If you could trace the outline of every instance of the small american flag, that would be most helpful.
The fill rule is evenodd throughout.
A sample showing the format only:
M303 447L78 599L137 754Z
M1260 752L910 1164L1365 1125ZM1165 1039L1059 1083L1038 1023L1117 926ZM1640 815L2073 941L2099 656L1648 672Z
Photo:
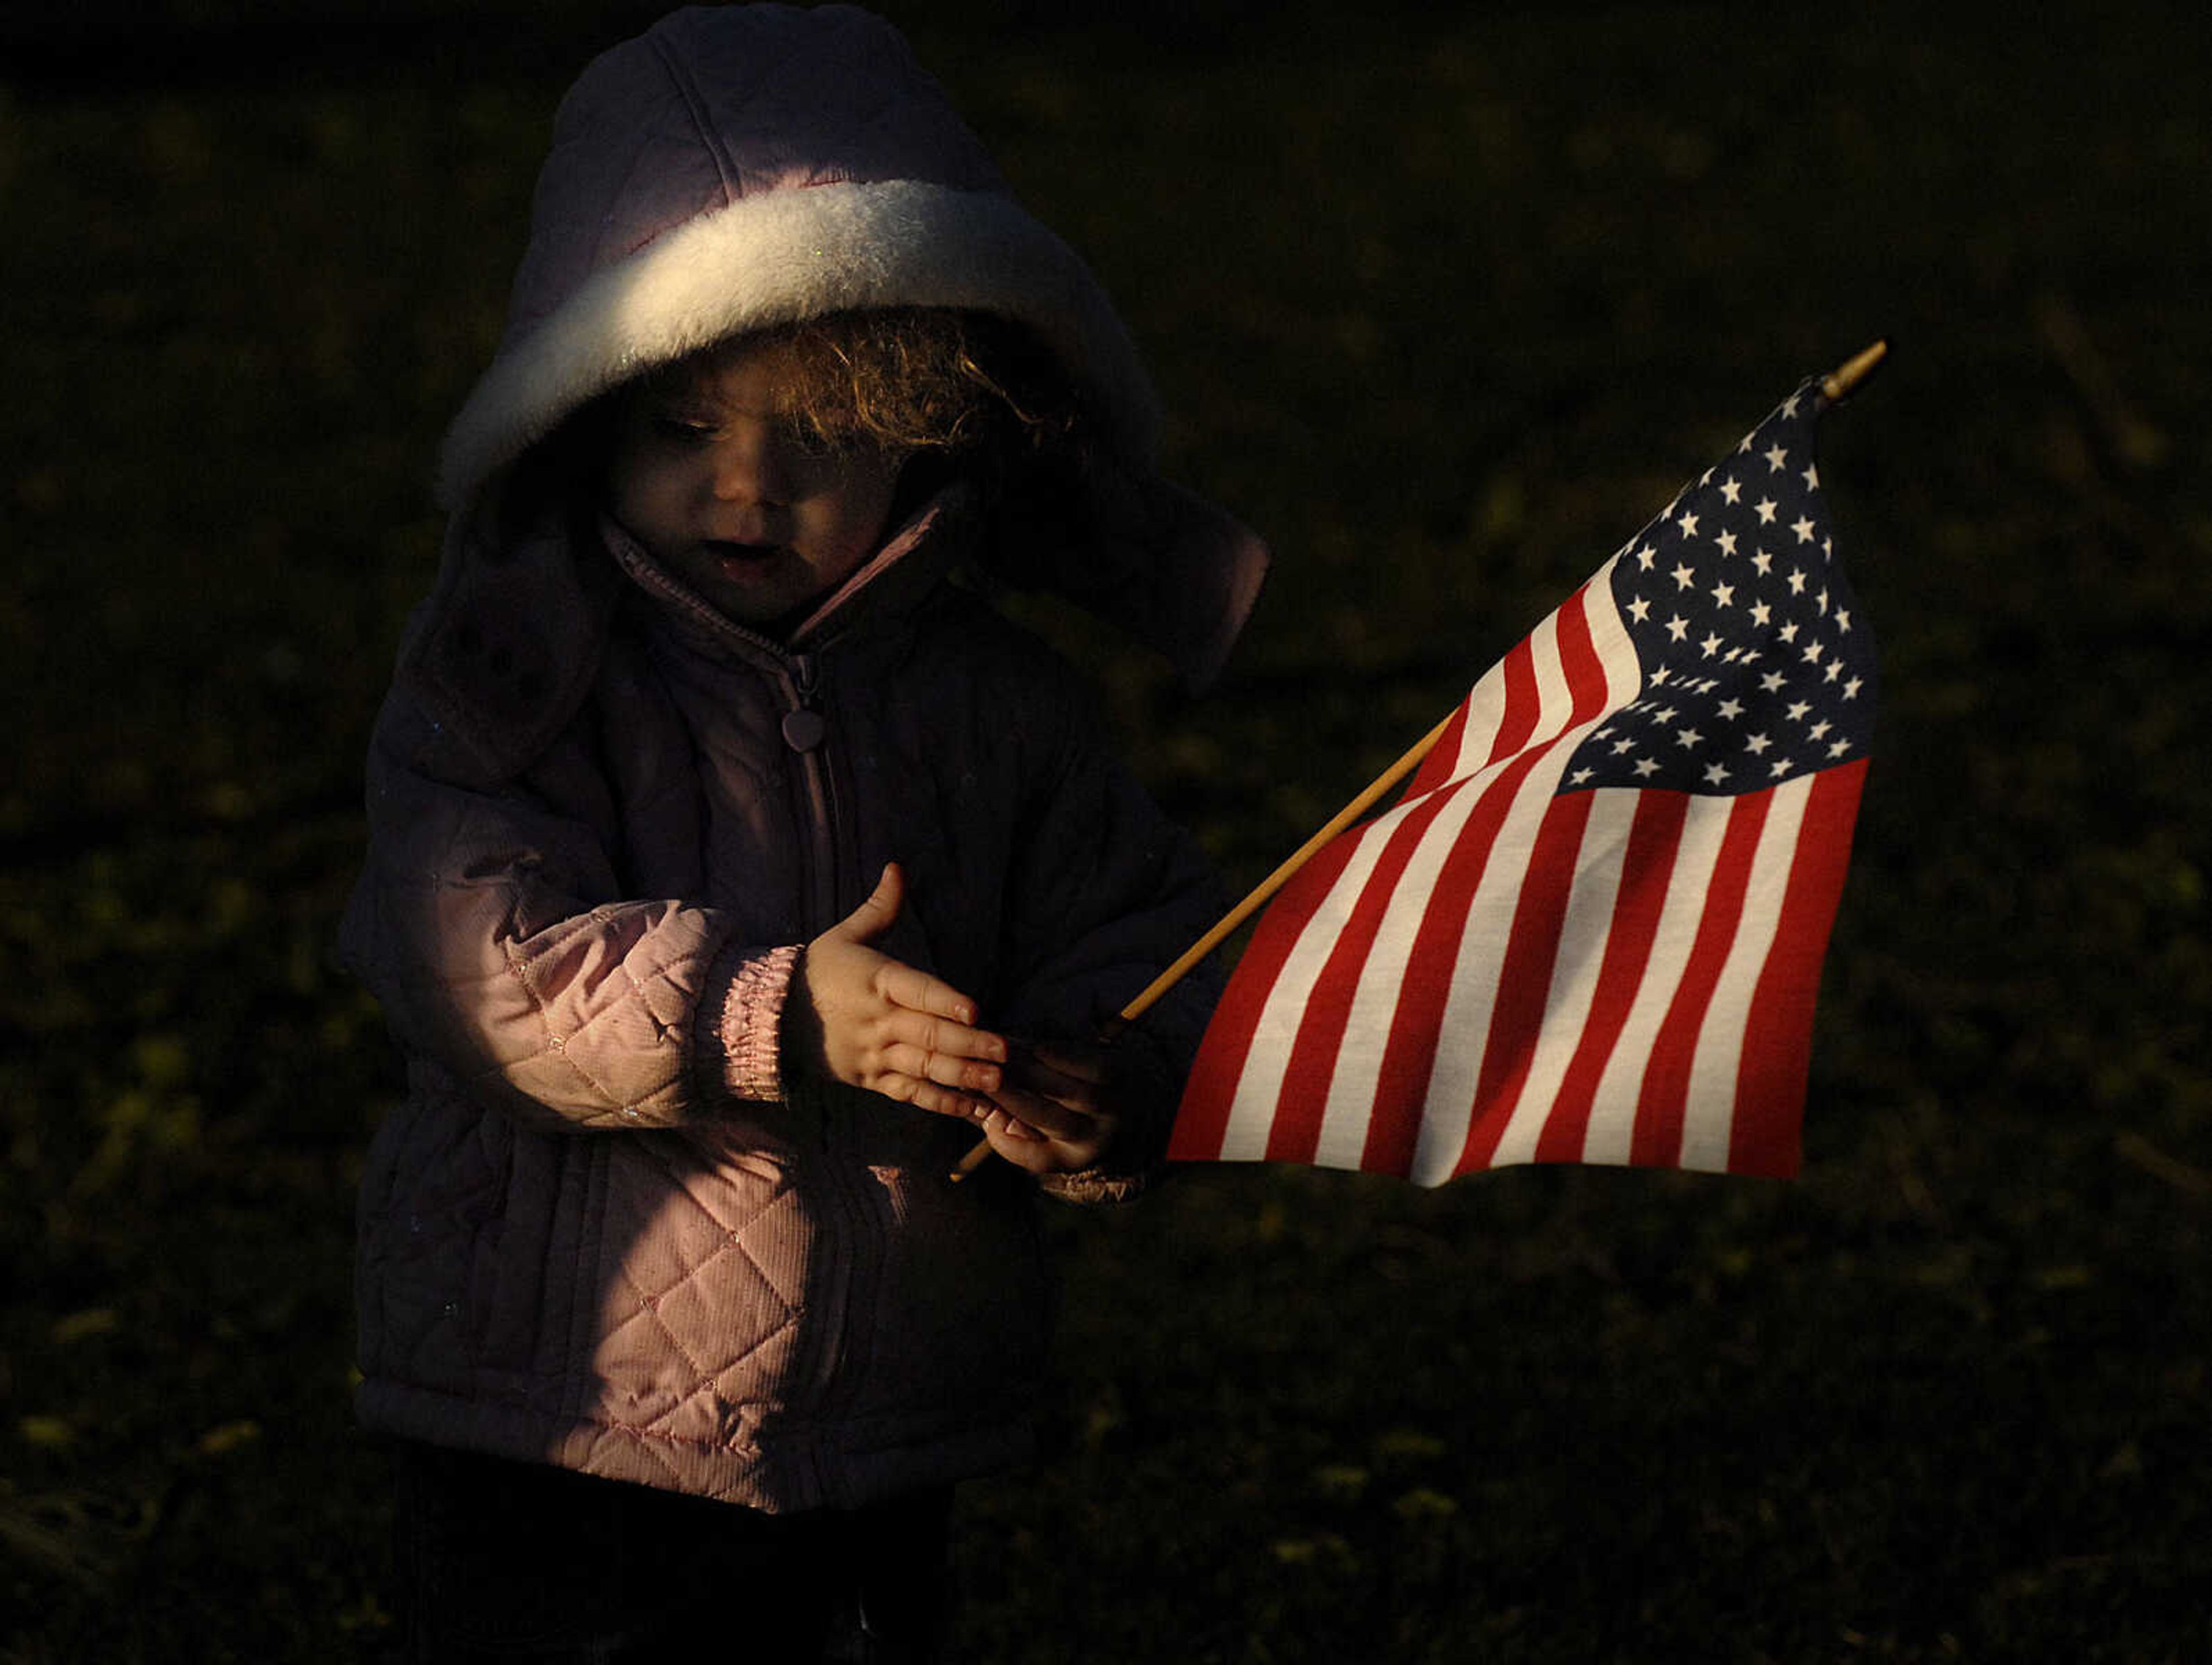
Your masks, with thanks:
M1175 1160L1278 1160L1386 1172L1431 1185L1480 1169L1529 1162L1632 1164L1784 1176L1796 1172L1814 995L1842 885L1870 737L1875 692L1875 647L1835 558L1814 453L1814 425L1827 403L1816 380L1800 388L1477 683L1395 807L1332 841L1291 880L1261 919L1214 1016L1186 1090L1169 1154Z

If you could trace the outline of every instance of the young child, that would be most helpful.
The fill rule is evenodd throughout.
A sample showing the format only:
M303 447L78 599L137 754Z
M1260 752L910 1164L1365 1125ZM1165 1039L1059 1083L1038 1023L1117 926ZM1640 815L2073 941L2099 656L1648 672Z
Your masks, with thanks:
M1043 1360L1048 1297L1030 1198L1127 1195L1156 1155L1212 991L1186 986L1108 1048L1098 1027L1214 920L1217 899L1203 860L1111 759L1073 675L962 576L1057 587L1166 651L1201 682L1236 635L1265 562L1249 533L1152 472L1148 385L1110 306L1078 258L1024 211L895 32L862 11L758 7L685 9L592 63L561 106L502 344L447 434L441 488L450 525L435 592L413 618L368 760L371 848L345 926L346 956L383 1002L408 1064L408 1095L376 1137L361 1194L361 1418L398 1451L401 1591L416 1657L631 1658L690 1643L749 1660L817 1659L841 1612L863 1614L871 1658L928 1657L939 1634L949 1486L1024 1457ZM957 1186L945 1176L980 1132L1004 1159Z

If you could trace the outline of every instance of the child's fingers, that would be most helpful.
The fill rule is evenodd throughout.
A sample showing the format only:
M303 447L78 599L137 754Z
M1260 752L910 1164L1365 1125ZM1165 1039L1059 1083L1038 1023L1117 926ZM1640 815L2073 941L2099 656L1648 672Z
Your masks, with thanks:
M996 1039L956 1026L938 1025L947 1033L938 1045L899 1042L884 1048L880 1062L884 1069L915 1079L986 1095L997 1091L1002 1082L1002 1070L987 1054L978 1057L975 1044ZM969 1037L968 1044L942 1045L945 1038Z
M991 1095L997 1107L1035 1131L1052 1139L1079 1139L1089 1135L1097 1126L1097 1118L1085 1111L1008 1083Z
M985 1125L996 1109L987 1100L910 1075L888 1077L875 1089L887 1097L926 1112L975 1122L980 1128Z
M886 1077L876 1089L888 1097L922 1110L973 1122L981 1133L1023 1144L1042 1144L1048 1137L1036 1127L1027 1125L999 1105L911 1076Z
M892 1051L906 1048L908 1057L937 1056L999 1065L1006 1062L1010 1049L1006 1040L999 1035L946 1017L933 1016L911 1009L894 1009L882 1018L880 1030L887 1056Z
M1000 1106L979 1107L975 1115L977 1126L989 1137L1012 1141L1019 1145L1041 1145L1047 1142L1047 1134L1023 1121Z
M1093 1164L1103 1150L1103 1139L1088 1135L1076 1141L1048 1138L1019 1121L1000 1112L979 1122L994 1153L1013 1165L1038 1176L1057 1171L1068 1171Z
M876 991L890 1004L963 1025L974 1024L977 1016L975 1002L947 982L903 962L886 957L877 969L875 980ZM995 1056L1004 1059L1004 1043L1000 1042Z

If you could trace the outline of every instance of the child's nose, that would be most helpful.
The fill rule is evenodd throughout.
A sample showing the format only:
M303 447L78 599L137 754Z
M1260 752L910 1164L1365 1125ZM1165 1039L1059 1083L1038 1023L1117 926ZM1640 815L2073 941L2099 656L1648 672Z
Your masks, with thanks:
M715 452L714 488L717 498L733 503L780 505L787 501L791 489L791 471L785 447L772 435L738 434L728 436Z

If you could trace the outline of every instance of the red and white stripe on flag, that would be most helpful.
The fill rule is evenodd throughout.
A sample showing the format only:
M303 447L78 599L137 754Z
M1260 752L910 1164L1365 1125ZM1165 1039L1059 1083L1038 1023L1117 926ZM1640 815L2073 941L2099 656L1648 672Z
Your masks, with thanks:
M1795 1174L1819 971L1840 895L1865 757L1731 796L1620 787L1561 791L1567 763L1589 731L1642 692L1637 655L1608 581L1626 550L1479 682L1397 806L1336 839L1295 876L1263 916L1216 1012L1186 1090L1169 1153L1171 1160L1282 1161L1391 1173L1431 1185L1489 1167L1544 1161L1656 1166L1778 1176Z

